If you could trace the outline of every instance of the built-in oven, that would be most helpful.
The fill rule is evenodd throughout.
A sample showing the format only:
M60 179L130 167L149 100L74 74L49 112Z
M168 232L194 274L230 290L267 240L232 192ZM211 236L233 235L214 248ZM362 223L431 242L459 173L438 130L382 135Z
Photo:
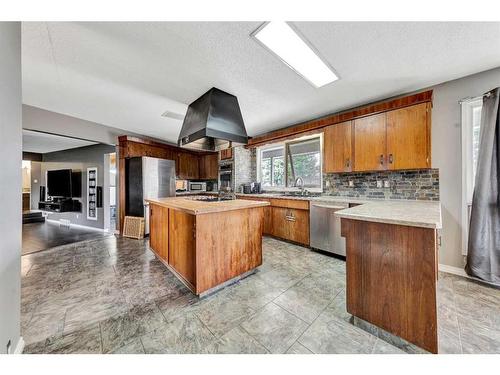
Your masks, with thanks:
M207 188L206 182L189 182L189 191L198 192L204 192L208 189Z
M228 187L232 189L233 169L233 165L234 164L230 163L219 164L219 188L222 189Z

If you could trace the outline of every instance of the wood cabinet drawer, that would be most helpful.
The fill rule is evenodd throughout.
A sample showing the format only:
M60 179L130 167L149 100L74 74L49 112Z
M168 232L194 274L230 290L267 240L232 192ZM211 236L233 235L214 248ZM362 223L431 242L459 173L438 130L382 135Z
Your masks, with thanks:
M275 207L292 208L296 209L309 210L309 201L304 200L282 199L270 199L271 206Z

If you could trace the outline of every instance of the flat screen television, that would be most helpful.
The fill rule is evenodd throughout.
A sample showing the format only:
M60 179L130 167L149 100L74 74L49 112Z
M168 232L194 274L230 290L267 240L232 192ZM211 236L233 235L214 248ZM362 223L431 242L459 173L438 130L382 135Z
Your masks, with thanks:
M52 197L66 197L70 198L73 196L72 185L72 169L62 169L60 170L53 170L47 171L47 194Z

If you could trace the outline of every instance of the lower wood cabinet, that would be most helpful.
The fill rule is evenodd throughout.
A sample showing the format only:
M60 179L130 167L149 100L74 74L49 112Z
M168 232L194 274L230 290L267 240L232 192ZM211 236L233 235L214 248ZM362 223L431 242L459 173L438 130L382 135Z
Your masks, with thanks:
M192 285L196 284L195 275L196 277L196 253L195 222L196 216L173 209L169 209L169 245L170 251L168 257L168 264L174 268L182 277Z
M309 246L309 211L307 210L278 207L271 207L272 213L272 227L271 234L274 236Z
M309 202L304 200L276 199L240 196L241 199L265 201L270 202L271 206L264 207L264 217L263 234L271 235L276 237L295 242L308 246L310 242L309 233L310 224L309 221Z
M150 222L150 246L157 254L160 258L167 262L169 257L168 251L169 237L168 223L169 217L169 209L161 206L153 205L155 206L150 206Z

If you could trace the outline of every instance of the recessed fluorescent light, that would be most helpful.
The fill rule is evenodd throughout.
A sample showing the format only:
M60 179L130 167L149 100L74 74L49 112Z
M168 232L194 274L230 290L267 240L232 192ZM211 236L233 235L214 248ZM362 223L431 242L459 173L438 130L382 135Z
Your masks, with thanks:
M252 36L280 58L285 63L293 70L318 88L330 83L338 79L338 77L332 70L317 54L296 32L292 27L285 22L270 22L265 24L255 31Z

